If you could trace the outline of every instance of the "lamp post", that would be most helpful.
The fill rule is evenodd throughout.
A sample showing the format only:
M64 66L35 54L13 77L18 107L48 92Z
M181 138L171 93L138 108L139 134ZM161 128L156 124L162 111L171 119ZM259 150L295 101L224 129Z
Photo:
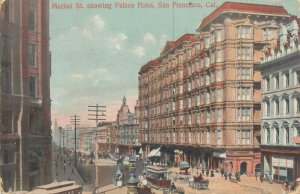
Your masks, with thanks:
M136 165L135 166L136 161L135 154L134 156L133 151L131 155L131 156L128 161L129 162L128 167L129 167L128 169L130 176L129 174L129 178L127 182L127 186L128 190L127 193L130 194L136 194L137 192L137 188L138 180L135 175Z
M144 167L142 173L145 179L147 173L146 166L147 166L147 162L144 162Z
M122 173L120 167L121 160L119 159L117 162L117 168L115 176L116 185L119 187L123 186L122 185L122 179L121 181L122 177Z
M130 175L130 176L127 182L127 189L128 187L127 193L130 194L136 194L137 192L137 187L136 189L138 182L138 180L135 175L135 168L136 167L133 166L129 167Z

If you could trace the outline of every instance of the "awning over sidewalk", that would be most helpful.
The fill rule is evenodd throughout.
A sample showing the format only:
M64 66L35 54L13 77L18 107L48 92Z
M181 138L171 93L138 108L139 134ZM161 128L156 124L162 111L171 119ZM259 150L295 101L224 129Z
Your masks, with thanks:
M213 157L222 158L226 158L226 153L218 152L213 152Z
M161 150L160 152L161 147L160 147L156 149L153 149L147 156L148 158L153 157L160 157L161 155Z

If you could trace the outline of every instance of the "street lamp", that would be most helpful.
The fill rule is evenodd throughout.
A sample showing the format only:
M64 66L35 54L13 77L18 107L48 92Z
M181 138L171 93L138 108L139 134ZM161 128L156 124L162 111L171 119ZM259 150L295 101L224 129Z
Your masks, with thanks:
M122 170L121 172L120 165L121 162L120 158L117 162L117 168L115 176L116 184L116 185L120 187L121 185L122 187L122 183L121 179L122 175Z
M146 169L147 163L148 162L144 162L144 167L142 173L144 177L146 177L147 171Z
M131 166L130 168L129 166L130 176L127 182L128 193L130 193L128 194L134 193L132 194L137 193L137 187L136 189L138 182L138 180L135 175L135 167Z

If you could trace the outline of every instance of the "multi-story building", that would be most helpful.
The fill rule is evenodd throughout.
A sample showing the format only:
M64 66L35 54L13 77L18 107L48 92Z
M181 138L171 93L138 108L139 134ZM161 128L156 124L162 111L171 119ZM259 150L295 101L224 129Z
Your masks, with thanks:
M94 127L89 127L80 130L79 139L79 148L80 152L86 155L94 154L94 149L93 140L94 132L96 128Z
M51 64L49 48L49 8L48 1L30 0L24 1L18 0L2 0L0 6L0 70L1 74L0 117L0 175L3 180L4 190L30 190L39 185L51 182L51 164L52 160L51 153L51 113L50 86Z
M118 132L117 123L115 120L113 123L112 121L112 124L109 129L110 131L110 148L111 152L115 153L119 153L118 146L118 138L117 140L118 134L117 136Z
M184 159L189 161L191 165L199 165L205 168L217 168L224 167L230 171L239 171L243 174L253 174L260 166L260 154L259 150L260 136L260 72L253 67L260 62L264 55L261 51L268 45L277 41L273 40L277 33L280 24L288 22L291 17L283 7L279 6L226 2L202 20L195 34L186 34L175 41L168 41L158 58L149 62L142 67L139 73L140 124L143 147L146 154L153 148L162 146L162 161L169 163L174 160L174 149L181 149L184 153Z
M107 122L104 124L100 125L99 130L98 143L99 149L99 153L106 153L111 152L111 130L112 122Z
M118 112L117 117L117 125L116 127L117 131L115 135L116 141L117 142L116 151L120 154L125 154L130 153L131 150L135 150L137 154L139 152L140 144L138 139L139 135L138 136L139 128L138 118L136 114L137 113L131 113L128 106L126 101L126 97L124 95L121 107ZM135 108L136 111L139 108Z
M300 58L299 45L297 44L299 29L296 19L291 21L293 22L284 24L279 27L278 42L277 48L280 48L280 45L289 44L285 50L282 46L282 51L276 54L266 56L263 63L259 65L262 75L262 109L261 132L262 136L261 149L262 171L265 177L277 181L285 181L294 182L300 175Z

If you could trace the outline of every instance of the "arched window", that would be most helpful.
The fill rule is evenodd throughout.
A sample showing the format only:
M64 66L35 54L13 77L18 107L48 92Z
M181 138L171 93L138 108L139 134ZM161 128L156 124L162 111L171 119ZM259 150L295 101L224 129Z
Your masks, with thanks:
M279 144L279 128L277 127L274 128L275 142L277 144Z
M285 132L286 136L285 134L286 141L285 139L286 144L289 144L290 143L290 139L289 130L290 132L289 127L287 127L285 128Z
M268 128L265 130L266 134L266 143L269 144L270 144L270 129Z

